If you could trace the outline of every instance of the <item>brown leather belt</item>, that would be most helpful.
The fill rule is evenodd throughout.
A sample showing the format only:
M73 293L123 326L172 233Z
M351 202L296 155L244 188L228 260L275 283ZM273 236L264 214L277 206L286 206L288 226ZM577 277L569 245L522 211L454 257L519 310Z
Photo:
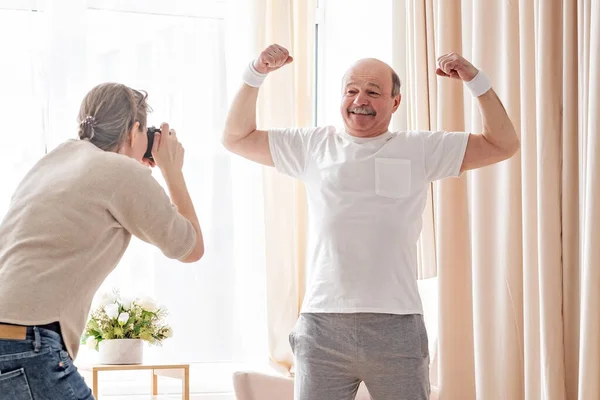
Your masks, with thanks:
M19 325L12 324L0 323L0 339L21 340L25 340L27 335L27 326ZM53 323L41 325L35 325L39 328L42 328L50 330L57 333L62 336L61 333L60 326L58 322L53 322Z
M27 326L12 325L4 324L0 324L0 339L21 340L26 340Z

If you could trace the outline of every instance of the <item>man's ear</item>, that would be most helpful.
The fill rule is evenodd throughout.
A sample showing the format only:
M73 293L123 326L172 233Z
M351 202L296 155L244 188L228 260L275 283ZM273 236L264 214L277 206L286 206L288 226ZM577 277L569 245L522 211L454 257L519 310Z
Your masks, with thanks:
M398 95L394 97L394 103L392 111L394 114L398 108L401 102L401 94L398 94Z

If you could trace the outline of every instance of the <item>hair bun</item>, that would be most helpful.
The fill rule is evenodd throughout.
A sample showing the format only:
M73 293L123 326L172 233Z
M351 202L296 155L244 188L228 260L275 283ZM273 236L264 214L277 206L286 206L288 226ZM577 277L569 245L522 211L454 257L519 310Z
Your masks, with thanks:
M79 133L79 138L82 139L92 139L94 135L94 128L96 124L96 121L94 117L90 115L88 115L80 122Z

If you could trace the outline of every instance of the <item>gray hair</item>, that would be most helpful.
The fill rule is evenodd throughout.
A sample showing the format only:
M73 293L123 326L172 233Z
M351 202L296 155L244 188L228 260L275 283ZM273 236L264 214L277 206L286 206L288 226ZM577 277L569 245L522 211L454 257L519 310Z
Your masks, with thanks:
M147 94L130 88L122 84L114 83L104 83L95 87L87 93L82 102L77 120L79 124L78 135L81 140L88 140L99 148L106 151L117 151L127 138L136 121L140 123L140 129L145 130L147 125L147 114L151 111L146 101Z
M391 94L393 98L394 97L400 94L401 82L401 81L397 73L392 69L392 90Z

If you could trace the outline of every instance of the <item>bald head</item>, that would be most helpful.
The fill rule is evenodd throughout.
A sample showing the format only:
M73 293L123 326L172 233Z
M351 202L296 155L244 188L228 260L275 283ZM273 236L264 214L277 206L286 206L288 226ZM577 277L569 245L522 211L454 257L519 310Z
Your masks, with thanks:
M375 58L365 58L359 60L352 65L346 72L343 79L345 85L347 81L347 78L353 75L358 75L365 76L370 75L379 76L384 82L387 80L386 75L391 77L391 87L390 91L392 98L400 94L401 82L396 72L387 63Z

